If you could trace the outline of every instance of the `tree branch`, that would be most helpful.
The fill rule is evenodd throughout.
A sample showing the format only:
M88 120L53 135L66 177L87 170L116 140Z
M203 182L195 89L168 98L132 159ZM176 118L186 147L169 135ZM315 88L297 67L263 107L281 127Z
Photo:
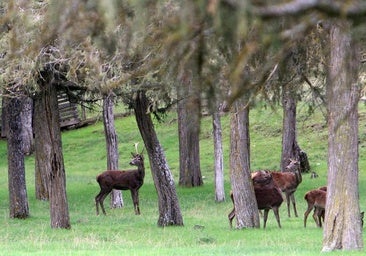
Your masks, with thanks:
M366 13L366 2L362 1L359 2L355 1L351 5L348 0L347 2L330 0L295 0L290 2L282 4L263 7L258 7L254 9L254 13L259 16L265 19L269 19L274 18L285 16L294 16L301 15L307 12L312 10L316 10L327 15L331 17L343 17L351 19L356 21L360 19L365 19Z

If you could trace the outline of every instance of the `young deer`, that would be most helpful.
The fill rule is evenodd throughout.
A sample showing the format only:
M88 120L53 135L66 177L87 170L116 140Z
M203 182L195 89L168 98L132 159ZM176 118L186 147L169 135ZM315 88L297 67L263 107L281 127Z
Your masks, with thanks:
M314 209L313 218L318 228L322 226L322 217L324 221L324 217L326 200L326 187L322 187L320 188L308 191L305 195L304 198L307 202L308 207L304 214L304 227L306 227L306 224L307 218L310 212Z
M264 227L265 229L269 210L272 209L274 213L279 227L281 228L279 213L279 208L283 201L281 192L278 187L274 184L271 172L265 171L259 171L254 174L252 174L252 178L256 199L259 210L264 210ZM230 227L232 227L232 221L235 216L235 205L232 191L230 196L234 206L233 210L228 215Z
M113 189L122 190L130 190L134 206L135 214L138 215L140 214L139 203L139 199L138 190L143 184L145 173L144 163L144 159L142 153L131 153L133 157L129 165L137 166L137 169L131 170L125 170L121 171L113 170L108 170L98 175L96 179L99 184L100 188L99 194L95 197L96 207L96 214L99 215L99 209L98 205L100 204L104 215L106 214L104 207L103 202L106 197Z
M308 207L304 214L304 227L306 227L306 222L308 215L311 211L313 209L314 209L313 216L314 220L316 223L317 227L321 228L322 226L322 219L324 223L325 212L326 198L327 187L325 186L324 186L307 192L304 197L307 202L308 206ZM363 227L363 222L364 212L360 212L360 219L362 227Z

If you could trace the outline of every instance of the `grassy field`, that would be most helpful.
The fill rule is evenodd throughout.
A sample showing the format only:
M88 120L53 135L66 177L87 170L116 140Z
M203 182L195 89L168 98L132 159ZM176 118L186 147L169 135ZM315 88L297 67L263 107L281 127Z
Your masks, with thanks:
M312 169L320 175L318 179L310 179L310 174L305 174L296 194L296 198L300 217L288 218L285 203L280 212L283 229L279 229L271 211L266 229L229 230L227 215L233 207L229 199L223 203L215 203L213 181L213 151L211 118L207 117L202 120L201 147L201 166L205 184L201 187L188 189L177 187L179 199L184 221L184 227L175 227L159 228L156 223L158 218L157 197L148 162L145 183L140 190L140 203L141 215L135 217L129 191L124 193L125 208L119 209L107 209L107 216L95 216L94 196L100 191L94 177L106 168L106 158L103 126L100 122L82 129L62 132L65 165L67 176L67 191L72 228L68 230L50 229L48 202L35 201L34 190L34 156L26 157L27 187L31 218L23 220L9 219L8 199L6 140L0 141L0 255L235 255L319 255L322 247L322 230L316 227L310 215L307 229L303 227L303 214L306 208L303 196L307 190L326 184L327 154L327 130L324 119L319 112L309 118L306 114L306 108L299 108L298 121L298 138L300 146L307 152ZM281 110L275 111L258 105L251 113L251 165L253 170L263 168L278 169L281 150L281 135L282 117ZM176 116L170 113L164 124L155 124L159 139L164 148L170 167L177 183L179 171L177 129ZM129 168L130 152L134 150L133 143L141 141L133 116L116 120L120 150L120 168ZM365 132L366 110L365 105L360 105L360 200L362 210L366 210L366 185L365 162L366 130ZM228 115L222 118L224 142L226 191L227 199L230 190L228 162L230 124ZM361 255L361 251L346 254ZM344 255L341 251L334 255Z

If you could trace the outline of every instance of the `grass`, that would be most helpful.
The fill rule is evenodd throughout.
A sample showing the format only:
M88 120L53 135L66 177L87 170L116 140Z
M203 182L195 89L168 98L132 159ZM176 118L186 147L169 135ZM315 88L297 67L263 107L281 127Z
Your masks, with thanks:
M303 196L307 190L323 185L326 181L327 159L327 133L322 116L318 112L309 119L301 111L298 115L298 137L300 146L307 152L311 166L320 176L316 179L310 179L310 174L305 174L296 195L300 218L288 218L285 203L280 210L282 229L278 228L272 212L270 214L266 229L229 230L227 215L233 207L229 199L223 203L215 203L214 199L212 138L211 129L211 119L207 117L202 120L201 147L201 166L205 184L201 187L188 189L189 188L176 187L184 220L184 227L172 227L160 228L156 225L158 216L157 197L148 162L145 183L140 190L140 200L141 216L135 216L129 192L124 192L125 207L121 209L106 209L108 216L95 216L94 196L100 191L94 177L106 168L105 143L102 123L99 123L81 129L62 132L65 165L67 176L67 191L72 229L68 230L50 229L48 202L34 200L34 156L26 157L26 174L30 214L30 218L23 220L9 219L8 200L6 140L0 141L0 255L238 255L319 255L322 247L322 230L316 228L311 216L308 221L308 227L304 229L302 215L306 208ZM281 150L281 129L282 119L281 110L275 111L258 107L251 112L251 164L253 169L265 168L278 169ZM155 124L160 141L164 148L169 165L177 183L179 170L177 130L176 118L174 114L169 114L164 124ZM127 117L116 120L120 151L120 168L127 168L134 142L141 141L134 118ZM365 126L366 106L360 104L360 202L362 210L366 210L366 200L365 149L366 143ZM224 142L226 190L227 198L230 189L228 165L230 120L228 115L222 118ZM362 252L353 252L349 255L361 255ZM341 251L334 255L343 255Z

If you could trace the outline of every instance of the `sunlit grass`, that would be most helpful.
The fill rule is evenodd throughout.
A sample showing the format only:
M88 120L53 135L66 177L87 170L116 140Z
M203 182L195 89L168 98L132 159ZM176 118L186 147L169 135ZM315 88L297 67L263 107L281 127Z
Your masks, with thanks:
M31 218L23 220L9 219L8 198L6 141L0 141L0 255L319 255L322 247L322 230L316 227L311 217L308 220L308 228L303 227L303 214L306 208L303 196L307 190L326 184L327 156L327 132L321 115L317 115L298 125L298 138L300 146L307 152L311 166L320 176L316 179L311 179L309 174L303 174L303 180L296 194L299 218L288 218L285 203L280 209L282 229L278 228L272 212L270 212L266 230L261 229L230 230L227 215L233 207L230 200L220 204L214 201L213 171L212 126L210 117L205 117L202 121L202 132L200 141L201 161L201 170L204 177L204 186L196 188L186 188L176 187L184 221L184 227L171 227L161 228L157 226L158 214L157 196L152 179L148 160L144 186L140 190L140 200L141 216L135 216L129 191L123 193L125 207L121 209L111 209L106 206L107 216L95 216L94 196L100 191L94 177L106 168L106 151L102 124L98 123L81 129L63 132L62 136L67 183L67 192L71 222L71 230L50 229L48 202L36 201L34 193L34 160L32 156L26 158L27 187ZM279 169L279 160L281 153L281 142L282 110L274 111L270 109L253 109L251 113L251 164L253 169ZM177 183L179 172L177 126L175 113L170 113L164 124L156 124L157 133L166 154L169 165ZM130 151L134 151L133 142L142 142L133 116L115 120L119 140L120 168L129 168ZM364 120L360 120L360 201L362 210L366 209L365 147L366 141ZM222 116L223 129L226 190L227 199L230 188L229 177L229 146L230 116ZM355 251L349 255L362 255ZM366 111L363 105L361 111Z

